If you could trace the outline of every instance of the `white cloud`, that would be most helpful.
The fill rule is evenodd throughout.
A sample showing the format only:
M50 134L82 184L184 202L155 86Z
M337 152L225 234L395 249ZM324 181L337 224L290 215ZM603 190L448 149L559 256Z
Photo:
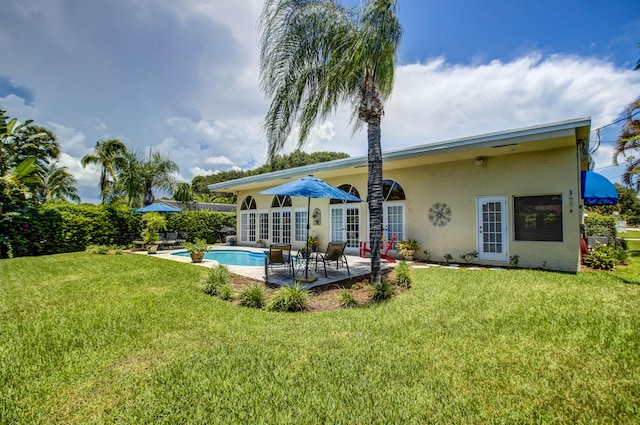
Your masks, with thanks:
M382 123L385 140L392 136L392 144L403 146L462 137L592 115L594 129L614 120L631 100L628 93L640 93L640 77L631 71L616 69L608 62L576 57L551 56L547 58L531 55L506 63L498 61L477 65L449 65L441 58L426 63L401 66L398 70L394 93L386 108L386 115Z
M26 104L25 100L13 94L10 94L4 98L0 97L0 109L7 111L7 115L11 118L17 118L20 122L29 119L37 120L39 112L38 109Z
M91 152L84 146L85 136L83 133L72 128L50 121L45 125L56 134L57 139L61 146L61 150L72 156L81 157Z
M224 156L218 156L216 157L212 157L206 158L205 163L210 164L232 165L233 165L233 162L228 158Z
M204 176L209 175L216 174L220 172L220 170L204 169L200 167L194 167L190 169L189 170L193 176L198 176L196 175Z

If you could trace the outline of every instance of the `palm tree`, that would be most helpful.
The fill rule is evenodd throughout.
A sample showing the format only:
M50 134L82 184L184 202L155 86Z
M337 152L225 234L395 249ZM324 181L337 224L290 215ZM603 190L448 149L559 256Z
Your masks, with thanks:
M88 165L95 165L99 167L101 172L99 184L100 192L100 196L103 203L108 199L111 188L116 179L115 165L123 157L128 150L125 144L119 140L115 139L98 140L94 149L96 153L86 155L81 159L81 163L84 168Z
M179 170L178 165L167 157L163 155L159 152L150 150L149 154L146 159L143 153L129 152L123 156L123 161L118 162L117 167L118 183L115 188L115 193L126 195L130 206L150 205L155 200L154 189L172 193L176 185L176 179L175 175Z
M627 165L622 178L624 184L629 187L635 186L636 191L640 189L640 178L637 177L640 172L640 159L632 154L640 152L640 119L636 117L640 112L640 98L638 98L626 107L624 118L625 122L622 131L617 141L614 152L613 161L614 165L618 165L618 158L621 154L625 158ZM640 70L640 60L638 60L634 70Z
M335 0L266 0L260 19L261 43L260 62L261 85L266 94L273 99L266 116L264 126L269 145L269 157L273 156L282 149L295 121L300 124L298 148L302 147L313 125L326 119L341 103L348 102L352 108L351 122L355 132L362 124L367 124L368 158L368 195L370 222L370 237L372 249L371 277L374 284L381 283L379 243L382 229L382 159L380 122L383 112L383 103L391 93L394 79L396 54L402 33L397 14L397 0L370 0L358 11L339 5Z
M19 124L16 118L11 119L6 115L6 111L0 109L0 176L4 176L10 170L26 159L16 160L16 147L18 143L19 132L27 126L32 123L33 120L28 120Z
M143 206L150 205L155 199L153 192L155 188L163 191L172 193L176 185L176 179L175 175L179 170L178 165L173 161L159 152L151 152L148 160L143 163L142 171L141 175L144 186Z
M60 167L56 161L52 164L42 167L41 180L41 186L39 190L41 198L45 201L53 199L69 200L75 202L81 202L75 186L76 180L65 165Z
M192 189L190 184L185 182L180 182L182 183L178 183L177 187L173 195L173 199L179 202L187 204L194 201L194 193Z
M28 157L10 170L2 177L17 186L28 188L36 187L40 184L40 180L37 174L40 170L40 169L36 163L36 157Z
M185 182L180 182L182 183L178 183L177 187L173 195L173 199L179 202L183 205L185 209L189 209L190 205L192 209L195 205L195 195L192 189L190 184Z
M629 187L635 186L637 191L640 187L640 179L637 177L640 172L640 158L634 155L640 152L640 120L637 116L640 112L640 97L628 106L625 112L626 120L621 133L616 143L613 161L615 165L618 165L618 158L621 154L626 160L626 167L622 179L624 184Z
M40 126L34 125L23 127L16 131L14 153L16 162L21 162L25 159L31 156L35 157L37 164L41 167L51 163L51 161L59 158L60 154L60 146L56 136L52 131Z

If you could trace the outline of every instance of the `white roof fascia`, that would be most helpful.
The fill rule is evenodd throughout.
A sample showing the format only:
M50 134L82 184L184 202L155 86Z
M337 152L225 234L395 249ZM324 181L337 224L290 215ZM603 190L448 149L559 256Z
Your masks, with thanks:
M591 127L591 117L586 117L549 124L540 125L513 130L491 133L483 135L426 144L382 152L383 162L387 162L425 156L430 156L472 149L501 146L538 140L543 136L547 138L571 135L578 127ZM324 171L329 171L350 168L367 167L369 158L365 155L356 157L341 159L246 177L208 185L207 188L212 191L235 191L234 187L280 179L288 179L312 174L320 168Z

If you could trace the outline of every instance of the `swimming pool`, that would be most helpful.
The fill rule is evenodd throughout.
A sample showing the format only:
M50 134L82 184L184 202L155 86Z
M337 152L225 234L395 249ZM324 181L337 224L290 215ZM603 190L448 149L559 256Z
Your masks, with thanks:
M265 255L260 252L255 252L243 250L212 250L204 254L204 259L217 261L222 264L240 266L264 266ZM173 255L188 257L190 256L188 251L173 253Z

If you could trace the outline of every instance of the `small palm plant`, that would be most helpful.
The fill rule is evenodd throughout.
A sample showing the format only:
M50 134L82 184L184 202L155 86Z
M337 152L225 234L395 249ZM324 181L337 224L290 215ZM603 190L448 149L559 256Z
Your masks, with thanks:
M149 252L154 252L157 248L157 244L160 239L159 233L167 230L167 221L160 213L154 212L143 214L142 219L145 224L145 228L142 232L143 239L148 248Z

